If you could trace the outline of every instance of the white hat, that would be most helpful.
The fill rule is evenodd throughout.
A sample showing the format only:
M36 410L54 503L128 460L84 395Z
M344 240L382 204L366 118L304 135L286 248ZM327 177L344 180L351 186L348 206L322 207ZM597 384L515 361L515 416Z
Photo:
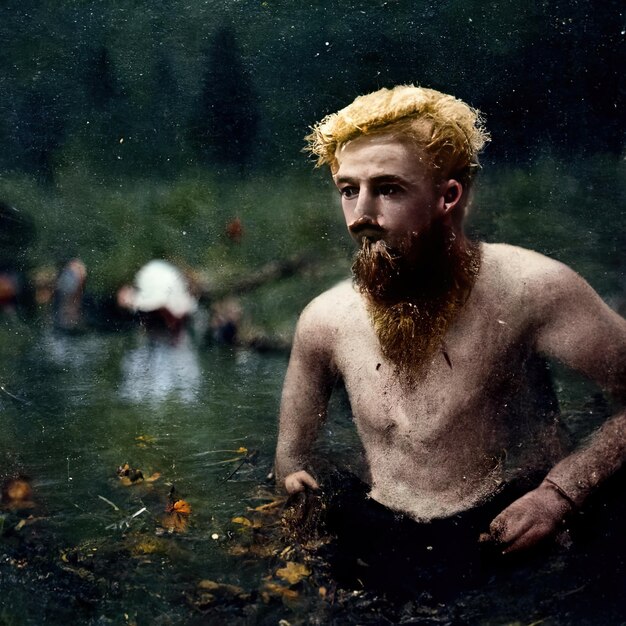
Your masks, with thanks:
M164 308L177 318L181 318L197 310L197 302L189 292L186 279L178 269L166 261L154 260L141 267L135 278L135 292L132 298L133 308L138 311L149 312Z

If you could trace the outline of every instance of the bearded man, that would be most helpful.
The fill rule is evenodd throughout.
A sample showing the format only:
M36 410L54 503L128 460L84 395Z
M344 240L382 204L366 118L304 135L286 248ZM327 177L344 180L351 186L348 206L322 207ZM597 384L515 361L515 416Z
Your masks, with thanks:
M545 383L546 358L555 359L593 379L621 403L626 397L626 322L608 307L579 275L559 262L515 246L471 242L464 233L463 222L480 151L488 139L479 112L451 96L425 88L402 86L366 95L316 125L307 140L319 164L328 164L340 195L347 227L360 248L353 269L355 278L330 289L308 305L298 323L283 392L275 467L277 478L290 494L319 487L310 455L336 379L343 379L369 470L363 482L346 491L348 500L358 491L370 509L373 531L368 537L403 537L424 554L445 550L453 531L455 544L478 545L479 534L505 553L526 550L557 534L569 514L580 507L603 482L620 468L626 455L626 411L620 410L577 451L567 450L562 440L555 403ZM350 524L345 533L361 537Z

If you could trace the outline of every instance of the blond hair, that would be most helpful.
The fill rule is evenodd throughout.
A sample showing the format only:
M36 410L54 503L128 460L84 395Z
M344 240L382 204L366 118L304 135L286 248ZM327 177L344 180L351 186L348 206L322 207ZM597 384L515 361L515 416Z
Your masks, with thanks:
M390 133L409 137L430 157L431 165L443 179L453 177L468 186L479 168L478 155L489 138L480 112L454 97L435 90L411 85L403 85L389 89L385 88L356 98L351 104L336 113L329 115L312 127L312 132L305 137L307 144L305 150L316 156L318 166L327 164L334 170L337 166L336 151L349 141L363 135Z

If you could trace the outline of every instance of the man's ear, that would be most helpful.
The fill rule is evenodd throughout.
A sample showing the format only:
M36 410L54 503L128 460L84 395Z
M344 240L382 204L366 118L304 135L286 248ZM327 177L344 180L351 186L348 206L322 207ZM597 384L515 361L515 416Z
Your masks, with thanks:
M447 216L452 214L455 208L460 201L463 194L463 185L455 179L450 179L443 182L441 188L440 205L443 215Z

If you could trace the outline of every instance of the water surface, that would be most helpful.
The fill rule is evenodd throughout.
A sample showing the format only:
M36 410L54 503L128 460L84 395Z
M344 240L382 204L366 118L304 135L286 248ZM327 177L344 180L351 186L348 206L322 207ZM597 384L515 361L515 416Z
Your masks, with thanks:
M267 479L272 467L280 393L288 355L194 344L185 340L175 344L152 341L140 332L61 334L42 324L28 326L10 317L1 326L0 476L28 475L34 487L34 510L1 512L0 624L79 623L107 624L252 623L386 623L392 620L414 623L616 623L622 611L619 589L624 580L621 556L611 561L611 576L599 577L602 567L589 578L586 568L607 556L601 541L592 560L556 554L531 566L523 565L450 604L425 606L417 593L415 605L393 608L393 617L370 598L360 596L323 598L313 583L294 585L298 598L266 597L260 592L282 562L277 554L256 558L236 552L245 530L231 520L249 514L249 509L271 501L274 489ZM346 403L339 397L334 403L332 420L325 426L320 449L337 461L353 459L356 442ZM572 428L582 430L607 410L591 403L593 388L559 382ZM249 596L228 598L217 607L198 606L197 584L206 579L240 586ZM184 532L171 532L162 524L171 488L193 508ZM126 487L117 476L117 468L125 463L157 479ZM38 519L17 529L29 514Z

